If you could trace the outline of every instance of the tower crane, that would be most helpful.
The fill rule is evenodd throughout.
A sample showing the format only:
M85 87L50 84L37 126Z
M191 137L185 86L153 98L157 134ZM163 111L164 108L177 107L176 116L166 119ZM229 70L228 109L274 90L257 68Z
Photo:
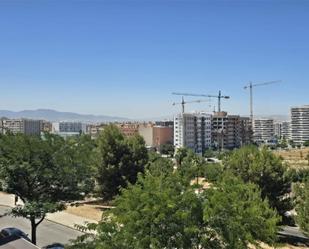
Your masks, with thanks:
M249 82L249 84L245 86L244 87L245 90L249 89L250 93L250 118L252 129L253 127L253 88L256 87L261 86L268 85L276 83L278 83L283 82L280 80L274 80L276 81L272 81L260 83L255 83Z
M218 100L218 112L221 112L221 99L228 99L231 97L229 96L224 96L220 93L222 92L220 90L218 95L196 94L190 93L182 93L174 92L171 94L176 95L189 96L200 97L217 98Z
M182 105L182 113L186 112L185 111L185 104L192 103L198 103L205 102L209 102L209 100L202 100L188 101L184 101L184 99L182 96L182 102L176 103L175 102L171 105Z

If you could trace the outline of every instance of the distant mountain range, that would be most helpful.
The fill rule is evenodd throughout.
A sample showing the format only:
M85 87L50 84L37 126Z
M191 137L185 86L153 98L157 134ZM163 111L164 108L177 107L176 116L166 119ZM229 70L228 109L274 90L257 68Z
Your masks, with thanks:
M0 110L0 117L13 118L19 118L38 119L47 120L52 122L67 121L83 122L88 123L109 122L113 122L117 121L121 122L125 121L129 121L129 119L127 118L102 115L95 115L81 114L70 112L62 112L54 110L46 109L38 109L36 110L26 110L15 112L14 111Z
M146 121L169 120L173 120L173 115L157 117L140 119L136 118L137 119L132 119L121 117L103 115L99 115L81 114L70 112L62 112L54 110L46 109L38 109L36 110L25 110L16 112L12 111L4 110L0 110L0 117L13 118L19 118L38 119L47 120L52 122L67 121L71 121L89 123L110 122L114 122L119 121L117 122L132 121ZM277 121L285 121L289 120L289 115L256 115L255 118L271 118Z

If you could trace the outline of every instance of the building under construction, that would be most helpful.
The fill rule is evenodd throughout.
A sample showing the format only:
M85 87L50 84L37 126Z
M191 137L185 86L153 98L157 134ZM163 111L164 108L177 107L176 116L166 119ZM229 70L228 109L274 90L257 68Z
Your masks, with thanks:
M227 112L215 112L212 116L212 143L214 148L221 149L231 149L238 148L244 145L251 144L252 142L252 130L251 125L250 118L246 117L241 117L238 115L228 115Z

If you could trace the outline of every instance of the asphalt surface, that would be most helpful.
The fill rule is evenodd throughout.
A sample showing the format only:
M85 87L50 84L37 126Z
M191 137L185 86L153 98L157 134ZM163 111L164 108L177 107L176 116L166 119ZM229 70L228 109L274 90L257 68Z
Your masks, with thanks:
M284 226L281 231L278 232L278 234L282 241L287 242L293 244L307 244L305 245L309 246L309 237L302 233L299 227L298 227Z
M40 247L46 246L55 243L67 244L73 239L77 238L82 233L71 228L45 220L37 227L37 245ZM22 218L17 218L9 216L1 216L8 212L10 208L0 206L0 230L7 227L14 227L18 228L26 233L31 239L30 221L26 219Z
M284 226L286 227L283 227L282 231L279 232L279 234L291 236L297 237L305 239L308 239L309 241L309 238L302 233L298 227Z

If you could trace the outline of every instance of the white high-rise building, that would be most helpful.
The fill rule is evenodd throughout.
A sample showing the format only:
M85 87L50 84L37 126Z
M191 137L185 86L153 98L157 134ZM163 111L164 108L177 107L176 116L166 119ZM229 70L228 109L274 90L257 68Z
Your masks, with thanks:
M287 121L283 122L282 121L281 130L281 138L289 140L291 139L291 122Z
M211 115L206 113L201 112L199 113L185 113L177 115L174 119L174 144L176 148L182 148L184 147L192 149L195 153L203 153L207 149L211 147Z
M291 139L297 144L302 144L306 141L309 141L309 105L305 105L305 106L296 107L292 107L291 110Z
M282 122L279 122L274 124L274 133L276 138L279 139L284 139L289 140L291 139L291 135L290 122L286 121Z
M76 136L86 132L86 125L80 122L71 122L63 121L61 122L52 124L52 129L53 133L54 133L61 136L65 138L72 136Z
M253 138L255 142L260 143L265 143L272 142L274 138L275 133L274 126L274 120L272 119L257 119L255 120L254 121L253 134Z
M274 134L276 138L277 139L281 139L282 135L282 123L280 122L276 122L278 123L274 123Z

